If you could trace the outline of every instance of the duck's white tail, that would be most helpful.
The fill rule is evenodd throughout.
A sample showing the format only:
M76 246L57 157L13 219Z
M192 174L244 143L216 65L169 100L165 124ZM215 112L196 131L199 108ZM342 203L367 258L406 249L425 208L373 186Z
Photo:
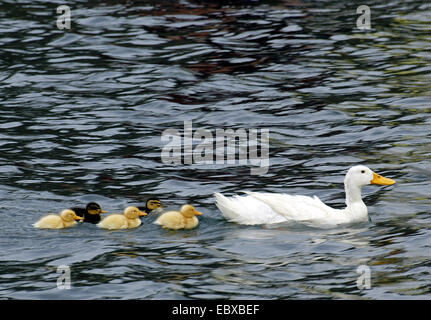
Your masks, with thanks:
M223 216L229 221L235 222L239 222L238 219L240 216L238 212L240 212L239 208L236 208L236 203L233 201L229 199L220 193L214 193L214 196L216 200L216 205L222 213Z
M243 196L238 196L238 195L228 198L219 193L215 193L214 196L216 200L216 205L222 213L225 218L229 221L248 225L263 224L278 223L286 220L283 217L273 211L269 206L249 195Z

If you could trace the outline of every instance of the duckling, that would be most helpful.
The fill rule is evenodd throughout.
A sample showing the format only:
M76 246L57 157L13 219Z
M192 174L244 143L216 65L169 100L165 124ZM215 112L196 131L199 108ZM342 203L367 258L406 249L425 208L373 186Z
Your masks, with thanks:
M139 217L147 215L147 213L140 211L137 207L129 206L124 210L124 214L113 214L108 216L96 225L101 228L110 230L125 229L133 228L138 227L142 223Z
M186 204L181 207L180 211L169 211L162 214L154 223L163 226L163 228L178 230L179 229L191 229L196 227L199 222L195 215L202 215L202 213L198 211L191 205Z
M58 229L71 227L77 224L76 220L82 220L83 218L76 215L75 211L68 209L62 211L59 215L53 214L48 215L41 218L41 219L32 225L36 228Z
M75 207L71 208L76 214L77 215L84 218L82 222L96 223L100 222L101 218L101 213L107 213L107 211L103 210L102 209L100 205L94 202L91 202L86 205L86 208Z
M162 203L159 199L155 198L151 198L146 201L146 205L143 207L138 207L138 209L147 213L148 214L154 210L155 210L156 213L159 210L157 209L161 209L164 207Z

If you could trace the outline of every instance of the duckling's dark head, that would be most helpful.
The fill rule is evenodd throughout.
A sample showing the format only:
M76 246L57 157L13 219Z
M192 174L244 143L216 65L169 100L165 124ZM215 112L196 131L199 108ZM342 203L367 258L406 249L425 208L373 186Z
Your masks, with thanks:
M162 203L159 199L155 198L151 198L146 201L146 210L144 210L148 213L154 210L161 208L163 208L163 204Z
M100 215L100 213L106 213L106 211L102 209L100 205L94 202L92 202L87 204L86 209L89 214L96 215Z

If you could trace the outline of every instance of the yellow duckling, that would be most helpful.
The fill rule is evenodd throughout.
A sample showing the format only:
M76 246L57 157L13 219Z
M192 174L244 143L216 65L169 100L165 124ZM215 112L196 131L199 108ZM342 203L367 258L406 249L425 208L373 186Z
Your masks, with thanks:
M76 220L82 220L83 218L76 215L75 211L68 209L62 211L59 215L55 214L51 214L43 217L32 225L36 228L47 229L58 229L71 227L77 224Z
M101 228L111 230L124 229L135 228L141 225L141 221L138 217L147 215L148 214L138 209L137 207L129 206L124 210L124 214L113 214L108 216L96 225Z
M195 215L202 215L202 213L198 211L191 205L186 204L181 207L180 211L169 211L162 214L154 223L163 226L163 228L178 230L179 229L191 229L196 227L199 222Z

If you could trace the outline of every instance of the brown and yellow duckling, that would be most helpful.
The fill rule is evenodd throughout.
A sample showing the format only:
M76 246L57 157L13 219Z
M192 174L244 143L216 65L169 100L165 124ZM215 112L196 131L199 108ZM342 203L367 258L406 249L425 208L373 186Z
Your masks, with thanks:
M94 202L91 202L87 204L85 208L75 207L71 208L78 216L83 217L83 222L87 222L95 224L101 221L101 213L107 213L107 211L103 210L100 205Z
M160 210L164 207L162 203L159 199L155 198L149 198L146 202L145 206L138 206L138 209L148 214L152 212L152 211L156 212Z
M139 217L147 215L147 213L140 210L136 207L130 206L125 209L123 214L112 214L108 216L98 223L97 226L104 229L113 230L125 229L134 228L138 227L142 223Z
M76 215L75 211L68 209L62 211L59 215L55 214L50 214L43 217L32 225L36 228L45 229L59 229L71 227L77 224L76 220L82 220L83 218Z
M199 222L196 215L202 215L202 213L196 210L192 205L186 204L181 207L180 211L168 211L162 214L154 223L160 225L164 228L176 230L181 229L191 229L196 227Z

